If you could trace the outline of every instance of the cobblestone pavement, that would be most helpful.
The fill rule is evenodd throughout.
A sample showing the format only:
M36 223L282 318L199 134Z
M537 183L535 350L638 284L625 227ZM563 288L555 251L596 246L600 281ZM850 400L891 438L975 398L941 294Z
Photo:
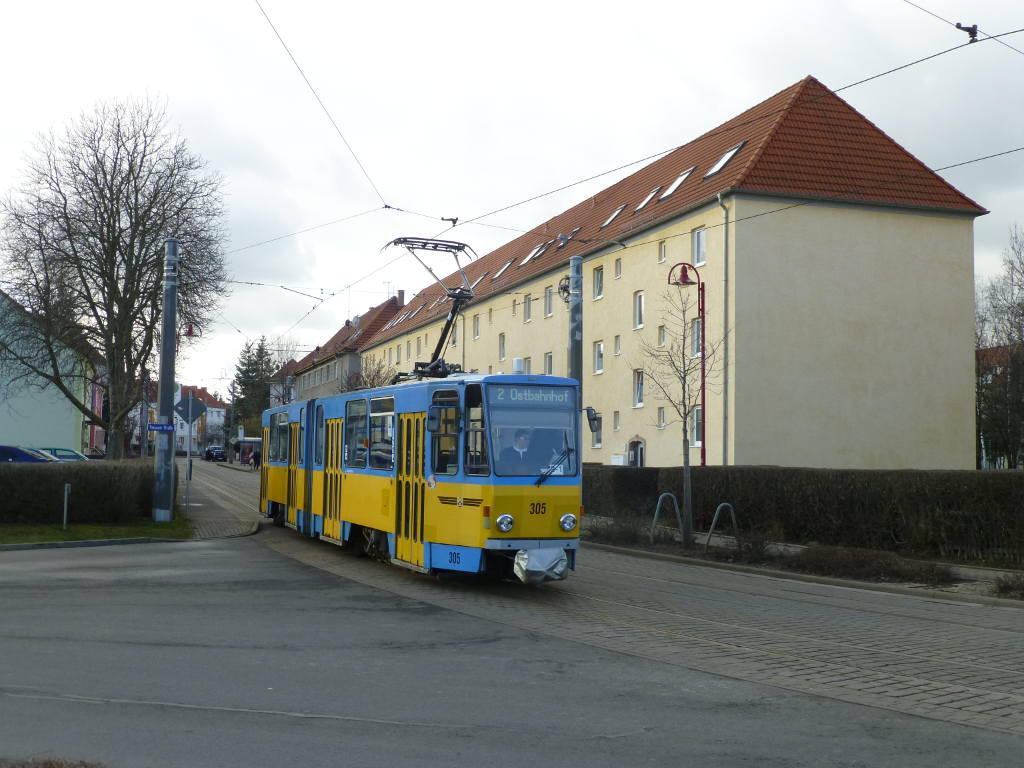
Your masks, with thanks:
M635 656L796 691L941 720L1024 735L1024 609L949 601L928 596L903 596L863 589L814 584L641 558L584 548L578 571L565 582L530 588L515 584L439 583L433 579L349 555L328 544L305 539L283 529L265 529L257 539L272 549L346 578L467 614Z
M256 540L275 551L351 580L462 613L635 656L814 695L946 721L1024 735L1024 606L955 602L930 592L910 596L860 588L811 583L585 548L580 553L578 571L565 581L540 587L460 581L444 582L345 553L332 545L264 524ZM259 477L220 467L205 467L192 489L210 504L196 518L199 531L251 530L258 522L254 500Z
M193 473L190 492L190 503L187 515L192 523L196 540L250 535L257 530L259 523L257 506L259 489L259 474L235 465L207 462L197 459L193 463ZM178 491L179 503L185 505L185 488L183 480ZM179 459L179 469L183 474L185 461Z

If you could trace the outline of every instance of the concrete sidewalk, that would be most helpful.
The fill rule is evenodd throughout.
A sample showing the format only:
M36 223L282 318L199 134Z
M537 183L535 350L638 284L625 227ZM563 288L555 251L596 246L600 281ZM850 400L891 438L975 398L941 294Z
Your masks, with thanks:
M223 538L251 535L257 531L262 519L254 505L241 502L230 490L215 485L194 473L191 485L189 509L185 509L185 494L184 483L179 487L178 498L179 509L183 511L194 527L193 540ZM249 467L217 462L213 467L252 474L256 474Z

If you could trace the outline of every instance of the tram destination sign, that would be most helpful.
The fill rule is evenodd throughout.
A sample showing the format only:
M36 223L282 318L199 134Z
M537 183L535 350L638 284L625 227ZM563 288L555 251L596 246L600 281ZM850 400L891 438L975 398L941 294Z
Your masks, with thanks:
M570 387L558 386L499 385L492 387L492 401L504 405L523 406L547 405L573 407L573 391Z

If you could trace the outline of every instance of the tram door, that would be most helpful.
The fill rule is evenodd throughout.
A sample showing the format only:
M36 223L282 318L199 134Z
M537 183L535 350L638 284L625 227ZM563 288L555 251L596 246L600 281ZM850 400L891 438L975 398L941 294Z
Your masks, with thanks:
M297 523L297 509L303 505L301 497L304 490L298 481L297 475L299 459L299 423L291 423L289 442L288 486L287 497L288 501L287 516L287 522L294 527Z
M398 414L398 439L396 485L395 558L417 566L423 566L423 526L425 487L424 473L425 413L420 413Z

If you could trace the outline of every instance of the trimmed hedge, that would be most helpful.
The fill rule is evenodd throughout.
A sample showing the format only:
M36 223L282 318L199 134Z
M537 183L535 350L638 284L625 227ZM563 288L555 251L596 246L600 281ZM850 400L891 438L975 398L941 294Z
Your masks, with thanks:
M882 550L953 559L1024 562L1024 471L985 471L849 470L794 468L768 466L692 467L695 527L706 530L719 503L731 502L743 531L768 533L774 540ZM584 504L588 514L620 517L638 513L652 516L660 492L673 492L682 504L682 468L613 467L587 464L584 468Z
M151 514L154 477L154 466L152 458L116 461L61 462L42 464L9 462L0 464L0 523L45 524L61 524L63 519L64 485L70 482L69 523L116 524L131 522Z

